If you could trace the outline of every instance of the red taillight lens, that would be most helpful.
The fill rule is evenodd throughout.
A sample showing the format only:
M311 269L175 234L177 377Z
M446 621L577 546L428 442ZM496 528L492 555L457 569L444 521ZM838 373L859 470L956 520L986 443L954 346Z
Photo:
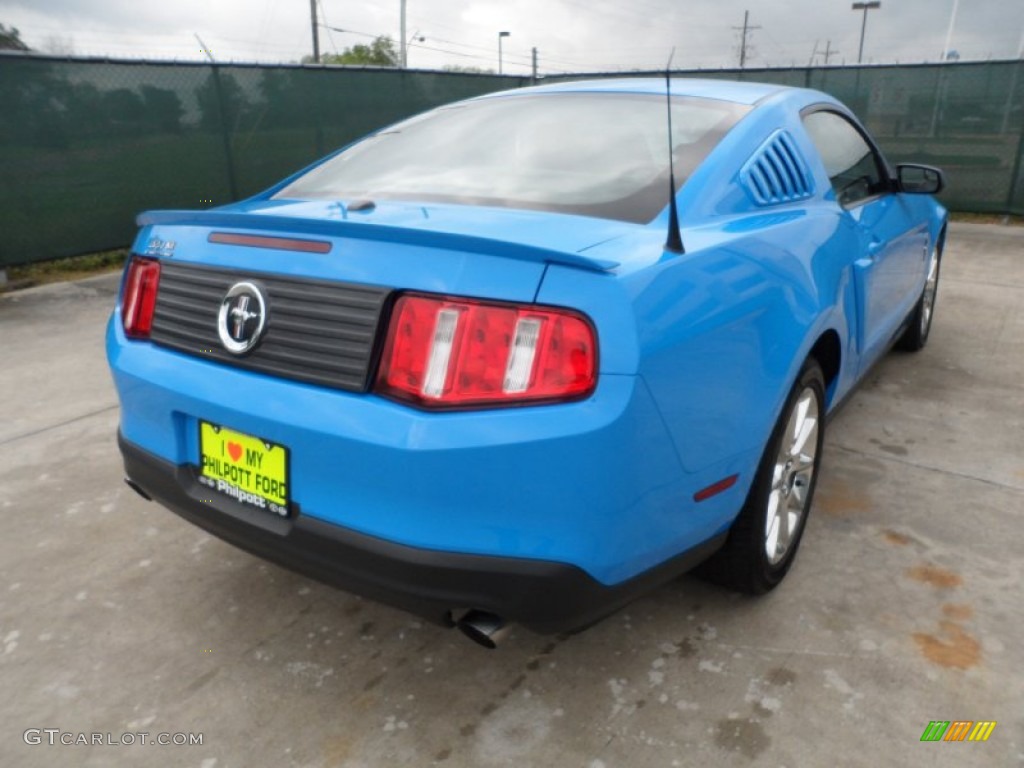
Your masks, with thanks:
M494 304L456 298L408 294L398 298L392 314L376 388L378 392L428 407L458 407L513 404L531 401L554 401L578 398L591 392L596 384L597 360L596 338L591 324L580 314L566 310L526 305Z
M125 335L132 338L149 338L157 296L160 273L160 263L156 260L133 257L128 267L122 300L122 321Z

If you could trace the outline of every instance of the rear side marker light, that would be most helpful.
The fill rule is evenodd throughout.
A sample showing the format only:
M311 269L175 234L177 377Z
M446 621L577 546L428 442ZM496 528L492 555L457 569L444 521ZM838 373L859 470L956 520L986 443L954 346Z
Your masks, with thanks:
M132 257L128 267L123 290L121 315L124 332L129 338L142 339L149 338L155 309L161 268L159 261L137 257Z
M738 474L734 474L719 481L701 490L694 494L694 501L698 502L702 502L731 488L738 481Z
M557 308L484 302L453 297L405 294L396 301L387 335L375 391L428 408L495 406L578 399L592 392L596 384L597 366L596 336L590 322L578 312Z

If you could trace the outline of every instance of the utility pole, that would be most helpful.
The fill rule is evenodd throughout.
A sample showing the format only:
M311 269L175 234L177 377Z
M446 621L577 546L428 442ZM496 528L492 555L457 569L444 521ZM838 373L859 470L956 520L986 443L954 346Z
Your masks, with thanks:
M867 2L854 2L852 5L852 10L859 10L863 11L862 27L861 31L858 58L858 64L862 63L862 59L865 35L867 14L869 10L875 9L879 9L881 4L880 0L872 0Z
M813 66L814 62L818 55L823 56L823 65L827 66L831 57L836 56L841 52L831 49L831 41L827 39L826 48L820 52L817 49L817 40L808 65Z
M741 69L745 68L746 61L748 57L748 33L762 28L759 26L749 26L749 9L744 14L744 21L742 27L733 27L734 30L741 31L741 35L740 56L739 65Z
M538 50L535 46L532 49L532 77L533 81L537 81L538 71Z
M840 52L837 50L831 50L831 42L829 39L827 42L826 48L823 54L824 60L824 65L828 66L830 57L838 55Z
M400 64L401 69L407 69L407 46L408 46L406 34L406 0L401 0L400 5L400 39L401 43Z
M320 59L318 28L316 5L316 0L310 0L311 22L313 53L314 63L319 63Z

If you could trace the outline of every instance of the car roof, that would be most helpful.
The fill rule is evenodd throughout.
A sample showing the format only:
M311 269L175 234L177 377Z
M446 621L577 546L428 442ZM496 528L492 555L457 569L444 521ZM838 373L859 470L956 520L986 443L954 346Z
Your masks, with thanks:
M784 92L793 92L804 90L775 84L703 78L671 77L671 92L673 96L717 99L747 105L753 105L768 97ZM489 94L482 98L488 98L539 93L602 92L648 94L665 94L665 77L644 77L640 78L621 78L568 81Z

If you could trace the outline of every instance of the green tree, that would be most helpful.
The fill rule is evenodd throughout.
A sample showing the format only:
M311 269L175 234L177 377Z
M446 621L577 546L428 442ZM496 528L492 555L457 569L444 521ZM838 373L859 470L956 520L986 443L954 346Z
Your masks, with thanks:
M57 104L61 105L62 118L60 124L67 134L74 137L106 135L110 128L111 115L104 107L104 92L100 91L94 83L84 81L73 84L66 81L54 82L50 89L50 98Z
M495 70L491 68L486 69L478 66L466 65L459 65L445 64L442 69L447 72L477 74L495 74Z
M204 129L213 130L224 128L233 132L249 107L245 93L235 77L229 74L212 72L200 86L195 89L195 95L200 111L200 124Z
M368 65L386 67L399 67L400 57L394 41L389 36L378 36L368 45L358 44L346 49L340 54L329 54L321 56L321 62L328 64L353 65Z
M31 49L20 39L20 33L18 29L13 27L7 28L4 24L0 23L0 50L10 50L27 51Z
M150 85L141 85L140 91L144 107L143 113L149 122L160 129L172 133L181 133L181 121L184 111L181 100L175 91L167 89L163 89Z
M109 119L120 122L129 121L138 121L143 113L143 100L134 90L127 88L122 88L102 92L102 108Z
M68 113L67 101L72 89L57 67L48 62L27 57L9 57L0 68L0 144L11 142L32 146L64 148L68 141L66 127Z
M311 112L316 102L316 94L313 80L306 71L293 69L275 69L267 68L262 71L262 78L259 85L262 97L261 107L265 126L276 128L309 125Z

